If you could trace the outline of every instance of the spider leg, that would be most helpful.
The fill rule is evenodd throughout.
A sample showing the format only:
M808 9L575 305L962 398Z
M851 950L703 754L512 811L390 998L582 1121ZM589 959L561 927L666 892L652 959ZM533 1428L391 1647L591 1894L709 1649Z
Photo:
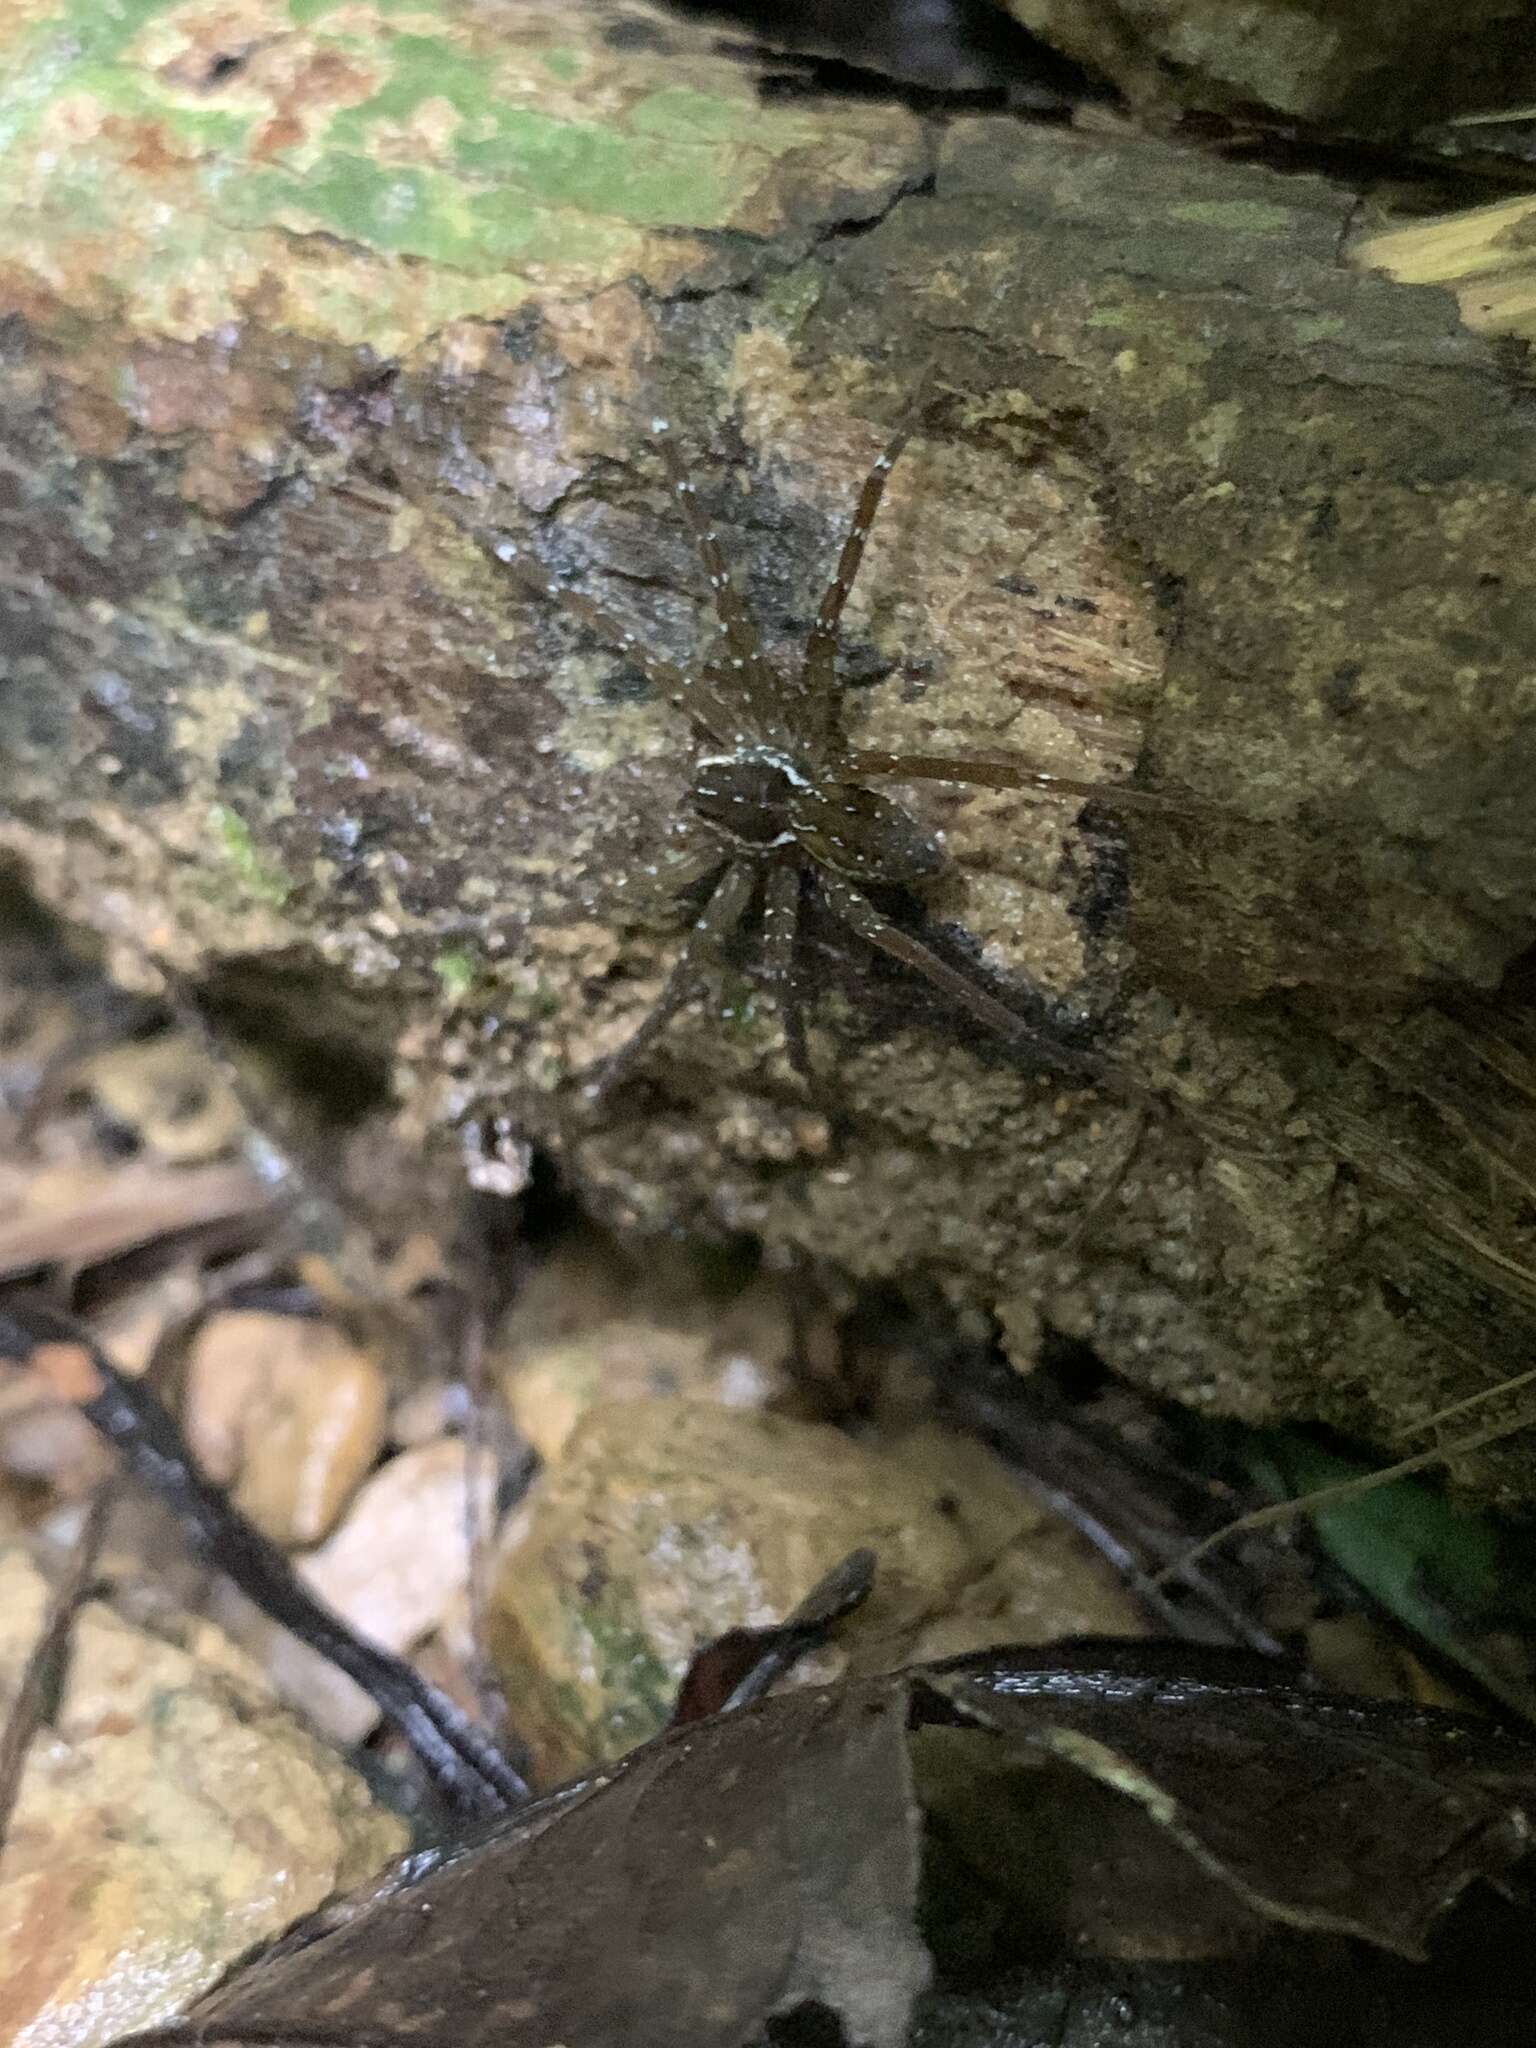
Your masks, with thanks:
M1027 1032L1027 1023L972 979L885 917L863 893L843 878L823 869L816 879L830 908L862 939L911 968L960 1002L976 1019L1000 1037L1014 1039Z
M722 853L719 839L698 827L691 828L686 814L673 822L657 860L614 876L606 887L626 902L638 900L646 907L675 900L691 887L722 867Z
M656 1001L632 1035L617 1051L591 1068L584 1088L589 1100L599 1104L627 1074L700 984L702 956L725 939L744 916L756 887L756 871L749 862L734 859L727 866L686 939Z
M696 489L671 438L669 423L658 418L651 423L669 482L689 527L708 581L717 618L717 630L726 650L707 664L717 698L729 692L737 697L741 706L732 730L720 736L740 746L754 740L788 740L789 734L784 718L779 683L762 655L756 624L734 585L715 530L699 506Z
M764 927L764 958L784 1032L786 1048L793 1071L809 1083L811 1075L796 968L800 918L801 872L797 865L786 863L770 867L765 888Z
M696 722L712 740L729 745L737 723L718 693L676 665L648 651L634 632L586 594L551 579L532 553L505 539L494 546L496 556L530 592L558 607L585 626L600 642L638 667L656 695Z
M1073 1254L1087 1241L1116 1198L1138 1156L1148 1132L1150 1121L1150 1106L1144 1101L1137 1101L1133 1107L1131 1136L1122 1156L1096 1193L1092 1195L1060 1246L1061 1256Z
M890 472L910 436L916 416L916 408L911 409L875 461L864 482L834 573L823 595L808 639L800 680L800 693L816 704L829 703L834 693L834 671L841 617L862 562L868 534L878 510Z
M939 781L1001 789L1030 790L1061 798L1096 799L1113 806L1187 816L1234 817L1238 814L1198 797L1132 788L1120 783L1103 783L1063 776L1018 762L974 757L912 755L853 749L839 763L839 772L856 781L879 777Z

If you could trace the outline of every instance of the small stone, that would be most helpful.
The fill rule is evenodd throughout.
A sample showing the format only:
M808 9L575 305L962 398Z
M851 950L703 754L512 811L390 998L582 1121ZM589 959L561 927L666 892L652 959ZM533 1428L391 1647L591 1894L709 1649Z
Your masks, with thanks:
M53 1495L71 1500L81 1497L118 1469L113 1453L83 1414L60 1399L38 1373L18 1373L9 1386L0 1387L0 1472L12 1480L47 1488Z
M463 1384L439 1377L434 1377L402 1394L392 1409L389 1426L389 1439L393 1445L405 1449L432 1442L445 1435L462 1420L467 1404Z
M213 1667L92 1602L77 1616L61 1708L30 1746L0 1868L0 2040L42 2048L94 2048L175 2014L251 1946L275 1936L332 1895L365 1881L404 1845L402 1823L372 1806L362 1781L269 1699L250 1663L224 1644ZM49 1589L29 1559L14 1551L0 1555L0 1713L42 1624Z
M402 1453L384 1465L361 1489L340 1527L323 1547L297 1562L307 1584L363 1637L399 1655L412 1649L447 1620L467 1586L468 1566L466 1531L468 1478L466 1446L456 1439L443 1439ZM378 1723L378 1707L352 1680L287 1634L269 1626L266 1667L275 1687L342 1747L357 1744ZM493 1505L495 1476L487 1459L477 1478L475 1511L483 1523Z
M189 1357L183 1420L188 1441L208 1477L233 1489L235 1500L265 1534L287 1547L313 1544L325 1536L380 1452L386 1427L387 1385L379 1363L325 1324L256 1311L233 1311L213 1317L198 1334Z
M797 1336L791 1300L783 1285L764 1276L710 1289L692 1266L661 1259L642 1271L595 1243L579 1243L555 1255L502 1326L497 1343L502 1387L515 1423L546 1462L558 1460L579 1419L595 1404L654 1397L683 1397L746 1409L789 1406L799 1399L792 1368Z
M156 1346L172 1324L192 1315L204 1300L205 1282L191 1262L174 1267L103 1305L92 1318L94 1333L109 1358L120 1370L136 1377L147 1369Z
M203 1050L184 1033L166 1032L150 1039L113 1046L83 1063L78 1076L111 1120L134 1133L143 1148L166 1162L186 1164L210 1161L233 1150L245 1129L245 1118L235 1095Z
M694 1401L649 1399L592 1408L576 1427L560 1462L544 1474L505 1530L490 1598L489 1640L521 1733L533 1743L542 1776L557 1778L622 1753L663 1726L692 1651L726 1629L781 1620L832 1565L860 1544L875 1547L880 1567L870 1602L838 1632L835 1647L800 1666L800 1681L899 1667L941 1639L946 1650L1085 1632L1143 1634L1141 1615L1107 1566L1074 1532L1023 1495L984 1445L928 1425L888 1449L859 1444L832 1428Z

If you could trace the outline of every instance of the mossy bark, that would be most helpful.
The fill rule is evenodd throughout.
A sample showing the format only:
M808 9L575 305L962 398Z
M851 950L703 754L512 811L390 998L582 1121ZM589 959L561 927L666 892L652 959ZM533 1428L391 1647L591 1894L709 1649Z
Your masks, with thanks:
M12 31L3 303L3 838L49 901L143 959L301 999L395 1071L422 1130L497 1113L552 1147L585 1198L639 1229L745 1231L863 1277L929 1283L997 1313L1022 1364L1048 1325L1082 1335L1147 1385L1230 1413L1320 1415L1400 1443L1426 1413L1526 1358L1530 1040L1503 977L1532 941L1536 847L1536 427L1518 369L1461 326L1451 297L1356 272L1345 259L1354 195L1122 133L1076 133L987 116L927 129L898 106L759 102L751 70L702 32L636 6L375 9L251 0L233 17L149 0L86 35L62 4ZM1021 756L1093 780L1127 772L1208 807L1167 821L931 786L911 798L951 857L925 916L1042 1030L1035 1056L991 1044L830 927L812 932L818 1100L786 1071L771 1008L740 961L669 1031L635 1085L594 1113L575 1077L637 1022L676 949L679 917L652 880L689 775L689 732L623 659L509 578L494 546L526 545L676 660L706 628L697 572L647 432L659 411L674 419L775 646L803 629L860 477L930 364L933 402L896 475L849 618L848 727L863 744ZM1473 1475L1536 1491L1516 1457Z

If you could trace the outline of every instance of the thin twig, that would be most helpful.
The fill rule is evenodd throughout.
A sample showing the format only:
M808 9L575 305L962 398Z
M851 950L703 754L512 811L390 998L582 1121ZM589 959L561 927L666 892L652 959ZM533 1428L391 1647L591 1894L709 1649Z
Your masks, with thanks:
M1104 1557L1152 1618L1173 1634L1195 1639L1190 1613L1167 1598L1164 1588L1177 1579L1233 1641L1267 1657L1283 1654L1283 1646L1218 1583L1190 1566L1198 1551L1181 1552L1165 1563L1177 1539L1154 1525L1136 1506L1140 1488L1112 1463L1113 1453L1067 1419L1026 1412L980 1388L951 1389L948 1406L957 1419L973 1429L1006 1459L1016 1479L1035 1499L1068 1522ZM1095 1472L1084 1458L1096 1460L1100 1469Z
M73 1361L57 1378L77 1409L114 1445L128 1470L171 1506L193 1546L269 1616L354 1679L404 1737L449 1802L472 1813L498 1813L520 1804L530 1795L527 1783L496 1742L405 1661L363 1640L308 1590L284 1555L199 1471L173 1417L148 1387L117 1370L82 1323L42 1303L0 1307L0 1354L27 1360L47 1346L66 1347Z
M461 1375L467 1408L463 1437L465 1458L464 1529L466 1548L466 1598L470 1647L468 1676L479 1711L487 1726L503 1739L509 1718L506 1697L487 1651L489 1598L487 1565L488 1520L495 1516L494 1490L488 1513L481 1499L483 1476L490 1475L494 1485L498 1465L487 1431L486 1341L484 1308L477 1292L466 1305L461 1341Z
M1182 1574L1203 1556L1241 1534L1274 1526L1369 1493L1389 1483L1485 1448L1531 1425L1536 1418L1527 1412L1446 1444L1435 1446L1388 1465L1330 1484L1303 1495L1253 1511L1230 1522L1193 1547L1158 1574L1153 1584L1161 1585ZM1536 1367L1471 1396L1465 1397L1437 1412L1418 1427L1427 1430L1536 1381Z
M68 1638L77 1612L86 1596L120 1482L112 1477L95 1489L50 1597L41 1629L22 1671L19 1686L0 1736L0 1851L4 1848L29 1748L45 1716L47 1697L67 1654Z

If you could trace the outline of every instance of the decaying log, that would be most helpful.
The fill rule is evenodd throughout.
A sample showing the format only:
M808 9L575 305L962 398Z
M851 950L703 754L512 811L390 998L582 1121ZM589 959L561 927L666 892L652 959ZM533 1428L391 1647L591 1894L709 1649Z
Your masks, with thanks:
M1406 1444L1418 1419L1528 1358L1532 1035L1510 974L1536 926L1536 421L1519 363L1462 325L1453 298L1351 266L1352 192L1315 178L1223 163L1107 123L1074 132L995 114L927 126L895 104L757 100L751 67L703 29L638 6L479 4L402 17L248 4L210 15L174 9L65 63L45 27L21 50L0 242L3 840L50 904L107 934L126 973L157 957L216 988L254 990L393 1069L422 1131L503 1114L555 1151L584 1198L641 1230L743 1230L861 1277L930 1283L995 1312L1021 1365L1049 1326L1082 1335L1141 1383L1227 1413L1319 1415ZM690 732L626 661L496 559L510 542L598 599L653 652L682 661L707 628L699 574L647 427L669 416L775 648L803 634L860 478L928 368L932 396L893 481L847 621L848 727L861 746L1000 755L1192 800L1167 816L929 784L909 797L950 858L919 914L1047 1034L1032 1053L994 1042L829 925L812 932L814 1095L784 1065L773 1009L739 960L670 1028L630 1086L594 1109L577 1077L639 1021L678 946L679 916L649 879L689 779ZM1512 1455L1471 1475L1529 1495L1535 1467ZM1092 1065L1052 1057L1068 1026Z

